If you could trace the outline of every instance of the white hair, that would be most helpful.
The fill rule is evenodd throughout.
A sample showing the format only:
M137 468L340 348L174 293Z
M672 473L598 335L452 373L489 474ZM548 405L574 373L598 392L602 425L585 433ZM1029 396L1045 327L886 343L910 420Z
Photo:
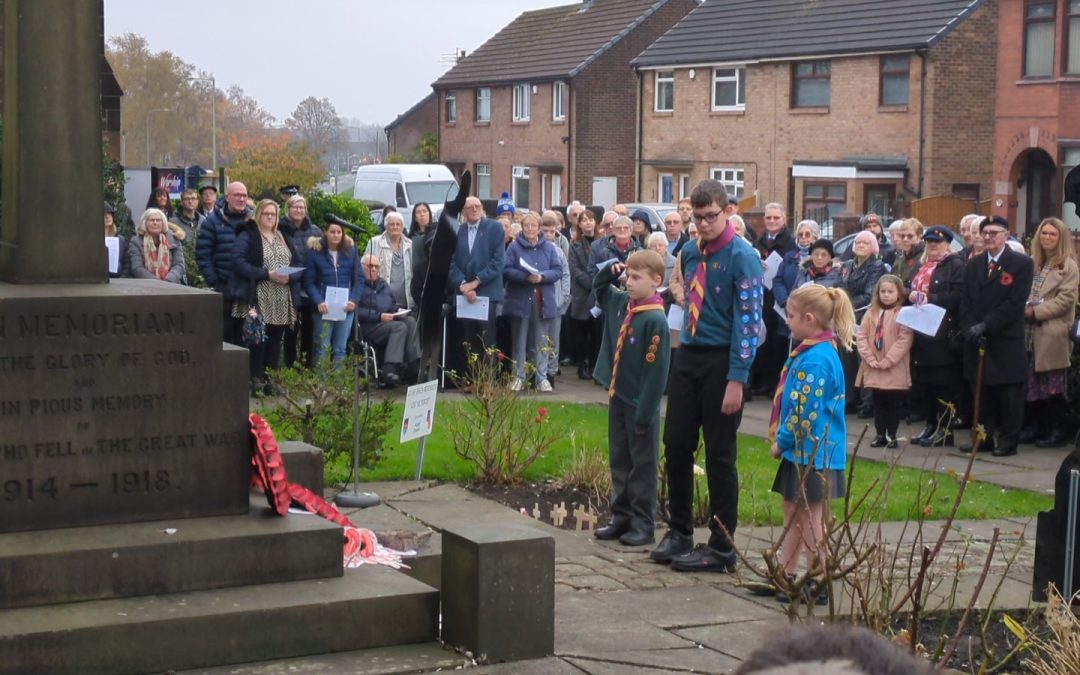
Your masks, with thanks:
M387 214L384 219L384 225L389 223L392 220L397 220L404 228L404 221L403 216L399 213L395 211Z
M655 242L662 242L666 247L668 244L667 235L661 232L655 232L650 234L646 241L646 248L651 249Z
M1022 254L1027 255L1027 251L1025 249L1023 245L1020 241L1013 239L1009 239L1006 243L1013 251Z
M775 202L770 202L764 206L765 211L772 209L779 210L782 214L786 214L784 206L779 203Z
M796 235L802 228L809 228L812 232L815 238L815 239L820 238L821 234L820 224L811 219L805 219L798 223L795 229Z

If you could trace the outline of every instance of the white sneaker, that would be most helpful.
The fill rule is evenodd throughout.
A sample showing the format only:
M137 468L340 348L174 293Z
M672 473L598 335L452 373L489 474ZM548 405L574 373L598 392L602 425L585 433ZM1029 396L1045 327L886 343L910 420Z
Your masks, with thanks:
M510 385L511 391L517 392L522 390L524 384L522 379L515 377L512 381Z
M549 393L553 391L552 385L546 378L540 381L538 390L542 393Z

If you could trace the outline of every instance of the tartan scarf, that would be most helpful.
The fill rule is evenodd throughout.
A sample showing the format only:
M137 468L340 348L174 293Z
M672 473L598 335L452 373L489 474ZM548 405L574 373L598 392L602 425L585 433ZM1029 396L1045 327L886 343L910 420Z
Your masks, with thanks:
M171 267L171 260L167 237L164 232L159 235L159 244L154 244L154 236L148 233L144 235L143 242L144 263L148 271L160 280L165 280Z
M787 378L790 367L794 359L815 345L826 342L832 343L836 347L837 336L831 331L826 331L807 339L802 340L793 350L786 361L780 374L777 388L774 395L769 425L768 437L770 441L776 442L778 428L780 420L781 408Z
M703 304L705 289L708 258L721 250L735 238L735 228L728 219L725 229L720 235L709 242L698 241L700 256L691 281L687 298L688 302L688 313L687 326L691 335L695 335Z
M629 300L628 310L620 329L613 356L612 375L608 391L610 398L615 396L616 381L624 343L629 334L632 319L636 314L652 310L658 310L663 312L664 307L662 299L659 294L655 294L651 297L640 301Z

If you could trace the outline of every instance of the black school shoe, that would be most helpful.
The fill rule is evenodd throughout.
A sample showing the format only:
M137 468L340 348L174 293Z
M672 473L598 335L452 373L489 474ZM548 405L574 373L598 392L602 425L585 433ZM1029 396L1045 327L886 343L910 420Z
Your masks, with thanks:
M655 540L653 533L640 532L631 530L619 537L619 543L625 546L643 546L653 544Z
M691 551L673 559L671 563L671 568L677 571L694 572L734 573L736 566L736 556L734 551L724 553L703 544L697 546Z
M673 530L668 530L658 546L654 550L650 552L650 559L661 564L666 564L671 562L676 557L692 551L694 545L692 535L685 535Z
M620 538L623 534L627 533L629 529L629 525L618 525L611 523L594 531L594 537L599 540L615 540Z

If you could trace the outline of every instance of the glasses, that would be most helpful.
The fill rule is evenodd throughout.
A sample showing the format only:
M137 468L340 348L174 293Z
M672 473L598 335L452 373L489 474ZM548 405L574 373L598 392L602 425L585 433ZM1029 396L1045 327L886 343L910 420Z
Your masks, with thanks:
M813 238L814 236L813 232L807 231L800 231L797 235L798 238Z
M378 269L382 266L379 264L366 264L364 266L370 269Z
M993 229L987 228L982 230L981 235L987 238L991 238L1007 234L1007 231L1003 229Z
M892 236L897 239L914 239L916 235L913 233L897 233Z
M723 211L718 211L710 213L698 215L699 214L693 214L692 219L697 223L705 222L711 224L716 223L723 214Z

